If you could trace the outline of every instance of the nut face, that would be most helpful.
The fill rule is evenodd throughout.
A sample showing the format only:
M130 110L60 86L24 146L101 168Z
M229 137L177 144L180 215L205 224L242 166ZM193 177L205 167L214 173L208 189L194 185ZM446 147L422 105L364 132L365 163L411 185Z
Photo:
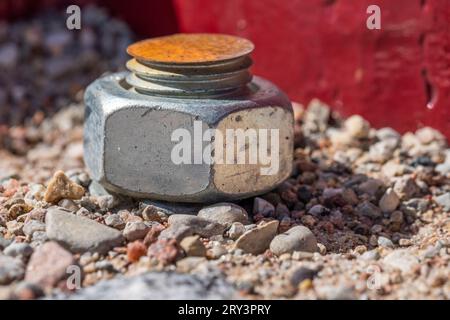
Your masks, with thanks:
M288 98L271 83L256 76L245 91L237 95L206 99L182 99L152 96L137 93L125 85L124 78L129 74L125 72L111 75L97 80L88 87L85 94L86 109L85 130L85 162L93 178L112 191L136 197L182 202L209 202L239 199L266 192L275 187L290 175L292 168L293 134L293 119L292 108ZM278 169L275 174L261 175L261 167L271 167L266 163L248 164L188 163L176 164L172 158L172 152L177 142L171 139L173 132L178 129L185 129L191 137L195 136L194 124L200 122L202 133L207 129L217 130L236 129L278 129L279 135L279 156ZM192 142L191 147L191 155L195 153L199 143ZM204 140L201 144L203 150L210 142ZM269 141L268 150L272 147Z
M255 190L266 190L268 186L272 186L287 178L291 171L291 167L293 158L293 127L288 124L293 122L292 115L288 110L274 106L269 106L260 108L247 109L233 113L221 119L217 126L220 131L224 132L228 129L241 129L252 128L256 130L267 130L268 136L271 130L276 130L276 141L268 141L267 146L263 145L260 139L255 144L255 149L252 153L266 152L270 154L276 154L278 159L267 164L262 163L261 157L258 157L258 163L254 165L244 164L213 164L214 177L213 181L216 188L220 191L229 194L245 194Z
M169 196L175 196L181 194L191 195L203 191L209 185L210 166L206 164L193 165L189 170L182 166L174 164L171 160L171 151L174 145L170 138L172 132L178 128L184 128L192 133L194 116L181 112L169 110L156 110L140 107L120 109L107 118L105 128L105 135L107 139L104 158L105 164L105 179L110 183L118 187L142 193L159 193Z

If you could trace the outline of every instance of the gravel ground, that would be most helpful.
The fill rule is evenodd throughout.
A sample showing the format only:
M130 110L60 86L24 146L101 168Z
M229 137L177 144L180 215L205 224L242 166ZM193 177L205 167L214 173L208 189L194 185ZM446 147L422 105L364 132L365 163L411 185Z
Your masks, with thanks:
M359 115L341 120L319 101L313 101L305 113L300 105L295 105L297 122L295 169L291 177L273 192L234 204L222 203L204 207L174 205L128 198L110 194L90 179L83 165L82 132L83 105L74 105L39 123L9 129L8 139L23 146L25 153L18 155L5 148L0 150L0 295L4 298L31 298L70 295L78 283L83 287L94 287L76 292L75 298L91 298L104 287L128 290L133 286L119 280L96 287L96 282L122 276L155 277L144 274L156 270L162 279L154 286L136 285L136 297L152 296L145 290L173 290L173 272L190 274L193 283L214 273L224 287L208 292L213 286L205 285L205 294L199 298L230 296L230 285L238 298L341 299L448 299L450 295L449 269L450 197L450 152L442 135L431 128L423 128L414 133L399 134L391 129L374 130ZM70 270L79 266L79 279ZM22 135L13 134L21 129Z
M50 117L39 111L23 126L0 126L0 299L71 298L79 299L106 298L172 298L215 299L219 298L316 299L450 299L449 267L450 199L450 151L443 135L429 127L401 135L390 128L374 129L360 116L342 119L319 101L313 101L306 110L296 103L295 169L291 177L273 192L240 202L212 204L208 206L188 206L133 199L109 193L91 179L83 164L83 108L80 89L103 69L113 69L123 57L114 55L92 73L63 72L50 106L63 109ZM55 49L66 45L62 34L40 42L48 46L46 53L35 57L36 64L63 64L52 60L75 60L72 51ZM116 21L117 28L102 28L92 25L91 34L105 43L98 49L123 45L130 39L126 26ZM27 103L18 103L13 96L25 99L40 99L37 84L29 95L9 95L14 91L9 87L3 116L10 120L22 119ZM0 62L30 58L19 56L9 60L11 53L23 52L23 36L0 40ZM32 23L7 26L25 36L36 28L47 28L42 17ZM24 74L19 67L14 73L17 79L9 80L13 85ZM37 72L35 78L42 77L45 85L48 73ZM63 84L77 83L70 91ZM111 21L105 14L103 23ZM17 49L5 49L6 44Z

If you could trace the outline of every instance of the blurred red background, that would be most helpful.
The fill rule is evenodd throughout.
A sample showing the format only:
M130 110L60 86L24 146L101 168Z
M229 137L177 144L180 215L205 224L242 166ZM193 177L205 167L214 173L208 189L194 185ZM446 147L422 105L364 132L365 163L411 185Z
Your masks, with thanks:
M256 44L254 73L268 78L285 90L293 100L306 104L313 98L317 97L328 103L344 115L357 113L365 117L376 127L391 126L402 132L427 125L435 127L450 136L450 0L235 0L157 0L149 1L127 0L90 0L68 1L46 0L35 1L27 0L2 0L0 4L0 17L12 19L24 17L46 6L61 7L75 3L80 5L95 2L110 9L113 14L127 21L140 36L147 37L180 32L216 32L240 35L250 39ZM381 30L368 30L366 26L367 6L377 4L381 9Z

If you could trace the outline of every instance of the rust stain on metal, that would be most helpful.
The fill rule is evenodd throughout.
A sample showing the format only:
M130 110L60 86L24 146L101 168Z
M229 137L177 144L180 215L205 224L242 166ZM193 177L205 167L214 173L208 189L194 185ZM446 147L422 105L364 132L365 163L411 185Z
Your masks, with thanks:
M219 34L175 34L173 35L150 39L137 42L131 45L127 49L127 53L139 60L149 62L167 64L201 64L219 62L237 58L250 54L253 50L254 46L252 42L246 39L234 36Z

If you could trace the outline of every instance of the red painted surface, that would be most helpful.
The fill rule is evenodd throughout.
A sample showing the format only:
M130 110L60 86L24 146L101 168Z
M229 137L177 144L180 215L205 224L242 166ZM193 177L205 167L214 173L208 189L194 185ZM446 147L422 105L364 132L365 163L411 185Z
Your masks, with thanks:
M219 32L235 34L250 38L256 44L254 73L267 77L276 83L288 93L292 99L305 103L316 96L330 104L345 115L357 113L364 115L376 127L391 126L401 131L414 130L418 127L428 125L438 128L450 138L450 0L359 0L355 1L337 0L291 0L287 1L273 0L174 0L178 15L180 29L185 32ZM368 30L366 26L367 7L374 2L382 8L382 30Z
M427 125L437 128L450 137L450 0L209 0L96 0L8 0L0 0L0 17L19 17L29 12L48 6L95 2L110 8L113 13L124 19L142 36L154 36L178 32L218 32L240 35L251 39L256 44L254 73L270 79L287 92L292 99L307 104L313 97L319 97L345 115L360 113L377 127L391 126L403 132ZM375 3L381 7L382 30L370 30L366 29L367 7Z

